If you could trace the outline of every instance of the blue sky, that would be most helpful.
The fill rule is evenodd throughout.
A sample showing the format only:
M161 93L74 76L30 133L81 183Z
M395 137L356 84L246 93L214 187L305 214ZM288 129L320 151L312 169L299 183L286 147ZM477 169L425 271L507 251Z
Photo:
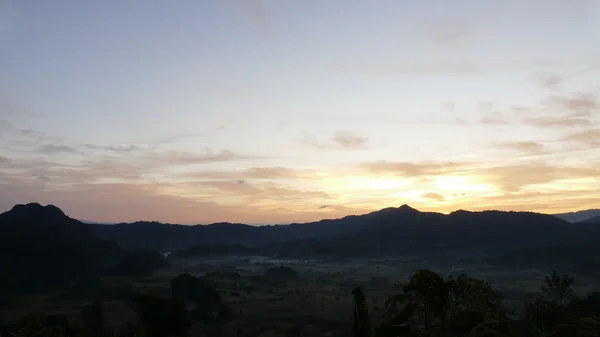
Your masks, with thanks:
M235 221L261 223L317 220L407 203L420 209L447 212L459 208L476 210L490 208L558 212L600 206L600 144L598 127L600 78L600 3L586 0L478 1L316 1L218 0L196 1L66 1L1 0L0 5L0 212L17 203L34 201L56 204L74 217L103 221L148 219L188 223Z

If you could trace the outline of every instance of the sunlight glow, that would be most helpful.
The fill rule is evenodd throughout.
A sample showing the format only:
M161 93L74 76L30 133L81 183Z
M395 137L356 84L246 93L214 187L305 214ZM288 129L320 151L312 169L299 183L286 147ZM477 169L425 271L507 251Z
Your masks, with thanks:
M480 192L493 191L496 189L491 185L487 184L481 181L475 177L467 176L437 176L432 178L433 182L432 182L436 189L440 191L445 191L455 193L461 193L467 191L476 191Z
M349 176L342 179L347 188L354 189L379 190L394 190L401 189L405 187L412 182L408 180L401 180L397 178L393 178L361 176Z

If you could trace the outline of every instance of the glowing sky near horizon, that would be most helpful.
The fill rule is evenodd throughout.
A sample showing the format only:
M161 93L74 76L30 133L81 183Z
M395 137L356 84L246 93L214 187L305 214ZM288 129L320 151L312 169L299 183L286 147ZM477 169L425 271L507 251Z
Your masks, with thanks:
M285 0L75 1L0 0L0 213L18 203L37 202L56 205L75 218L96 221L156 220L177 223L204 223L222 221L257 223L284 223L329 218L407 204L422 210L448 212L457 209L529 210L552 213L600 207L600 2L591 0L456 0L299 1Z

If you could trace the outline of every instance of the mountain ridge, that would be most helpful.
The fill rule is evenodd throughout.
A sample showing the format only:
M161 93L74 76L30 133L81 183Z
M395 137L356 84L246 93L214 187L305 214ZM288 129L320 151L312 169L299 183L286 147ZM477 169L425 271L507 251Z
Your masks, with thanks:
M140 253L124 250L116 242L99 238L95 234L94 226L82 223L68 216L56 206L51 205L43 206L38 203L31 203L16 206L0 215L0 288L4 291L15 294L50 291L73 287L94 282L102 276L132 276L147 275L153 268L166 265L166 261L162 262L158 254Z
M349 215L335 219L324 219L313 222L256 226L237 223L223 222L204 225L183 225L164 223L153 221L141 221L111 225L93 224L84 224L67 216L57 207L52 205L42 206L36 203L30 204L32 215L44 207L55 216L64 216L75 224L90 228L94 236L103 240L115 242L120 247L135 250L147 249L165 253L169 253L201 245L217 246L222 245L234 245L253 247L266 247L284 242L296 242L304 240L323 241L340 239L353 240L369 237L385 241L391 238L414 235L421 241L425 234L435 238L451 229L444 239L460 241L452 230L459 230L462 236L480 240L491 230L502 233L510 243L508 229L520 231L531 237L537 235L541 238L546 236L537 225L543 225L545 230L553 227L553 231L563 231L566 238L577 236L570 228L570 223L553 215L531 212L502 211L494 210L477 211L457 210L447 214L432 212L422 212L406 204L396 207L389 207L359 215ZM17 204L11 211L15 212L22 208ZM490 239L490 244L498 244ZM2 213L0 218L7 216ZM353 239L353 235L360 236Z

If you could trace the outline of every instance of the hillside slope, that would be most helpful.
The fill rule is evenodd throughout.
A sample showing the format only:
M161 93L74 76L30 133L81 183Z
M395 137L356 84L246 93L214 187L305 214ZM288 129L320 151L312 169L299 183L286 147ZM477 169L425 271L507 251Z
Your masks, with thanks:
M134 253L123 250L114 242L98 239L91 227L67 216L58 208L51 205L45 206L35 203L24 205L17 205L7 212L0 214L0 285L0 289L9 293L23 293L38 292L73 287L89 283L104 275L137 275L148 272L139 267L154 268L164 262L151 255Z

